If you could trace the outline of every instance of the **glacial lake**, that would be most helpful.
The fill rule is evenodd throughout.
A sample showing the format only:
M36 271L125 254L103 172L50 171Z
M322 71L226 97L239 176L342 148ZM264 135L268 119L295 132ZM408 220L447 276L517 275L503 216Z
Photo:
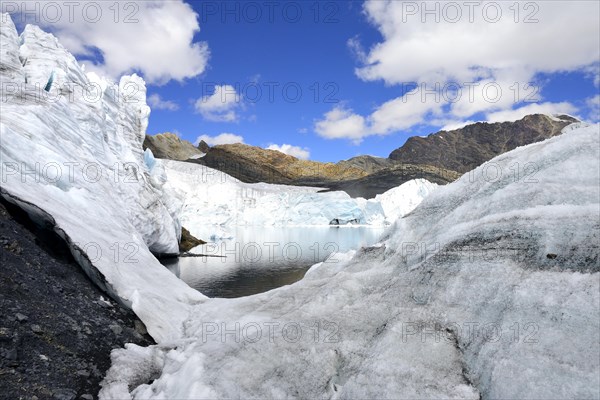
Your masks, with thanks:
M326 257L377 243L385 230L381 227L354 226L324 227L238 227L232 231L233 239L220 239L192 249L190 253L211 255L213 257L184 257L160 260L167 268L190 286L209 297L231 298L246 296L263 292L282 286L291 284L303 278L307 270L316 263L323 261Z

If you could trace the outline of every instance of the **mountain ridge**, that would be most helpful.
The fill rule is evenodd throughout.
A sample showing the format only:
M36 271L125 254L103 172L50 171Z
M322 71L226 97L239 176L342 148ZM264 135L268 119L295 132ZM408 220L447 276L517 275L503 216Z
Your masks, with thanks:
M551 116L543 114L532 114L512 122L479 122L449 131L442 130L424 137L412 136L401 146L392 151L388 158L363 155L334 163L303 160L281 152L241 143L217 145L211 148L205 143L201 143L203 151L172 134L149 136L145 141L158 158L165 158L196 163L224 172L246 183L264 182L290 185L323 187L324 191L343 190L353 197L371 198L410 180L422 178L438 184L448 183L496 156L521 146L541 141L560 134L565 127L579 120L567 115ZM193 154L192 158L185 158L187 154Z

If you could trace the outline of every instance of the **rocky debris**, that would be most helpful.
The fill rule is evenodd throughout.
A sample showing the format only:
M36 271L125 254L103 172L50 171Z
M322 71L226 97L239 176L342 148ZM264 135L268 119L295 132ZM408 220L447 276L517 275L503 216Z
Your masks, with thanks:
M18 313L14 315L19 322L23 322L28 320L28 317L20 313Z
M154 343L150 337L136 329L140 322L134 314L109 300L105 300L105 296L88 278L74 261L62 240L48 232L44 233L17 207L0 201L0 296L0 398L13 399L93 399L99 392L99 384L110 365L110 353L112 349L123 347L125 343L134 343L144 346ZM19 253L9 250L5 243L14 243L23 250ZM110 326L117 326L122 331L117 336Z
M182 161L192 158L202 156L200 155L205 154L191 143L181 139L177 135L170 133L165 133L150 136L152 135L146 135L143 144L143 150L149 148L157 159L158 158L168 159Z
M116 336L120 335L124 332L123 331L122 327L116 324L112 324L114 325L110 325L109 328Z
M500 154L510 151L517 147L541 141L560 134L563 128L579 120L572 117L563 115L554 118L543 114L532 114L514 122L490 123L480 122L468 125L460 129L449 131L441 131L425 137L414 136L409 138L403 146L391 152L389 158L394 161L415 164L425 164L462 173L469 171Z
M181 240L179 246L180 252L186 252L199 245L207 243L206 242L193 236L185 227L182 227L182 231Z

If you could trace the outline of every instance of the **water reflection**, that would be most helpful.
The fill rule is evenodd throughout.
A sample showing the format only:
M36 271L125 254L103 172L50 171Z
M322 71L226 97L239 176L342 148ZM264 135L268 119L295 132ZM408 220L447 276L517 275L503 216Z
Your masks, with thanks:
M326 257L376 243L383 232L384 228L358 227L294 227L290 228L262 227L238 227L232 240L221 240L194 248L193 253L224 257L182 257L178 259L160 260L166 267L189 285L210 297L220 297L229 298L245 296L263 292L299 281L313 264L323 261ZM209 237L208 229L204 237Z

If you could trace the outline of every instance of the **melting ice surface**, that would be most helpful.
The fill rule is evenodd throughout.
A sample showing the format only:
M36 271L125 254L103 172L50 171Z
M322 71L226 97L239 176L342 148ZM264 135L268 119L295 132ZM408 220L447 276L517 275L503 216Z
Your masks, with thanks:
M384 231L382 227L355 226L333 227L326 226L304 227L252 227L238 226L234 234L235 239L224 239L194 248L191 253L224 256L225 257L184 257L177 259L166 259L162 261L165 266L193 288L210 297L223 297L228 298L245 296L263 292L282 286L291 284L301 279L312 265L327 259L327 263L342 262L336 255L372 245L378 241ZM208 232L212 227L206 227Z

